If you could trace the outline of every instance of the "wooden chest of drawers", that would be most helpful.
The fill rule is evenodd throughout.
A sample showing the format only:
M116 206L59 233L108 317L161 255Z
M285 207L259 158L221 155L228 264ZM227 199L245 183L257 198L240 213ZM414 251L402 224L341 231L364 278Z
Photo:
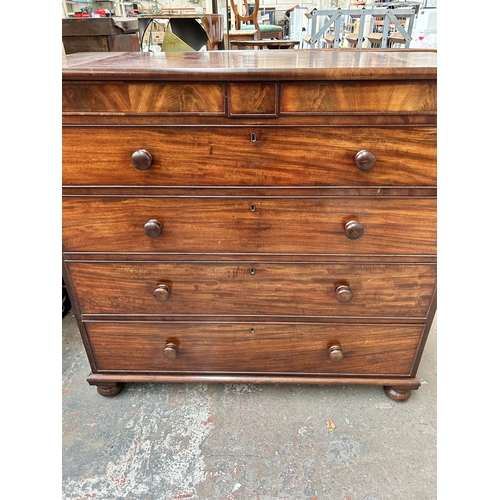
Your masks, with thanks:
M293 51L220 51L196 53L155 53L71 54L63 62L63 271L91 367L88 381L104 396L116 395L126 382L229 382L381 385L392 399L405 401L420 384L416 374L436 307L436 52L401 50L297 50Z

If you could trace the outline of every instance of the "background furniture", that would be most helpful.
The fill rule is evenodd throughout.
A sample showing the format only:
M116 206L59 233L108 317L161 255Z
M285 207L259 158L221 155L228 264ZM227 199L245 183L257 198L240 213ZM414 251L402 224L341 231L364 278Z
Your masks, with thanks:
M281 39L283 30L281 26L266 24L258 24L259 4L259 0L254 0L254 4L250 4L247 0L243 0L243 6L245 14L239 12L237 5L235 5L234 0L230 0L230 5L232 13L235 17L235 30L258 30L254 38L258 40L263 39Z
M162 43L162 52L177 51L199 51L205 44L207 50L219 50L223 49L223 16L218 14L160 14L156 15L138 15L139 37L142 48L146 42L150 46L152 41L149 40L149 35L156 20L166 22L163 26L167 37L166 41Z
M221 51L161 54L127 53L111 57L98 54L74 54L66 57L62 67L63 151L63 275L92 369L87 381L103 395L115 396L126 382L222 382L380 385L393 400L404 401L420 386L417 370L436 308L436 52L331 49L295 51Z
M239 49L267 49L271 50L276 49L292 49L299 45L300 41L284 40L240 40L236 41L230 41L232 48L235 47Z
M136 52L140 51L138 33L138 23L137 19L125 18L103 17L99 18L62 19L62 41L66 55L78 52L122 52L131 51Z

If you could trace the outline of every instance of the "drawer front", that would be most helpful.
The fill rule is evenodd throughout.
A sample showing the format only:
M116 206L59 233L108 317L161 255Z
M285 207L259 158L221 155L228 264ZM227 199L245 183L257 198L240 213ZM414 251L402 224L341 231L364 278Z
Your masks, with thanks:
M339 325L297 324L266 324L138 323L97 323L89 322L86 326L98 371L199 372L230 371L234 373L301 373L357 375L409 375L423 329L422 325ZM333 361L329 358L329 348L338 344L344 359ZM173 359L165 356L164 352L171 355L177 355Z
M436 130L432 127L383 128L353 127L169 127L143 128L132 127L100 128L82 128L64 127L63 132L63 185L124 186L384 186L436 186ZM376 162L369 170L360 170L355 160L365 169L371 165L367 157Z
M398 81L393 81L306 82L291 82L282 84L282 114L298 114L302 113L313 114L358 113L408 113L412 114L419 113L435 114L437 110L437 85L435 81Z
M85 314L115 314L216 315L228 316L235 315L316 316L327 317L344 316L363 317L392 317L425 318L431 301L436 282L436 265L406 264L335 265L324 263L254 263L138 262L134 263L120 262L68 262L68 266L79 300L81 312Z
M65 251L98 252L185 253L285 253L308 254L392 254L436 255L436 200L424 198L387 199L381 198L216 198L158 197L154 198L76 197L64 197L63 202L63 245ZM159 222L161 233L147 231L151 220Z
M99 82L65 82L62 86L62 113L97 113L104 114L108 113L117 114L166 114L225 115L225 83L205 82L201 83L169 82ZM84 135L80 135L81 140L85 140Z

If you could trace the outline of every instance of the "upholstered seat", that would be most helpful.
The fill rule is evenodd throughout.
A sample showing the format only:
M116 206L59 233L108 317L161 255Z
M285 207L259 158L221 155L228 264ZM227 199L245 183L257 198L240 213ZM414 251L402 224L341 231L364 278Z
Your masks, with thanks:
M263 34L276 34L276 38L281 39L282 37L282 27L275 25L259 24L259 30L261 34L261 38L264 38ZM251 30L256 29L254 25L250 24L246 25L240 25L240 30Z

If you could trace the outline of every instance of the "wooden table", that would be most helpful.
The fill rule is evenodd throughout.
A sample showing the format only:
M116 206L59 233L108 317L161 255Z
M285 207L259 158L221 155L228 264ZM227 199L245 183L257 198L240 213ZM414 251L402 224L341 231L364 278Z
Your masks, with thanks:
M232 48L234 46L239 49L256 49L254 50L265 49L273 50L276 49L292 49L299 45L300 41L282 40L238 40L232 41L231 39L230 43Z

